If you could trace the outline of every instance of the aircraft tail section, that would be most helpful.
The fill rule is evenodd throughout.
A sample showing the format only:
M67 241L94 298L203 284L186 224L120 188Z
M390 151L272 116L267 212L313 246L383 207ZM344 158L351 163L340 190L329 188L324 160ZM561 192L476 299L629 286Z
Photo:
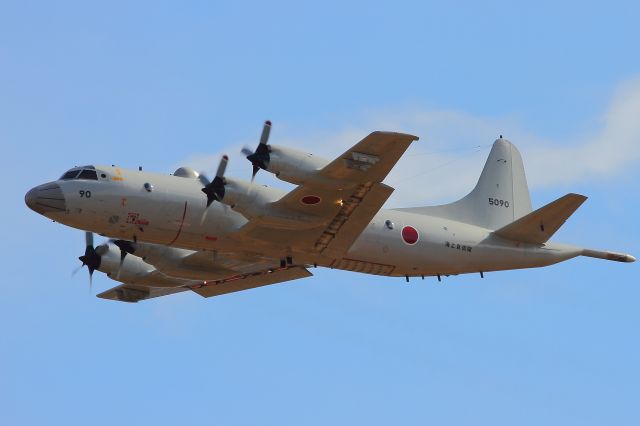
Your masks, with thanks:
M570 193L530 213L495 231L494 234L510 240L534 244L542 244L546 242L587 199L584 195Z
M499 138L494 143L477 184L473 190L467 196L453 203L438 206L398 209L415 213L445 218L471 224L493 230L501 228L530 213L532 209L522 158L516 147L506 139Z

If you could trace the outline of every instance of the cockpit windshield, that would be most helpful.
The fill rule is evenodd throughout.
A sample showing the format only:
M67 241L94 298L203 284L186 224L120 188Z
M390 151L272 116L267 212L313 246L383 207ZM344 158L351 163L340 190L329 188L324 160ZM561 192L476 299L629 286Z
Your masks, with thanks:
M77 169L73 169L66 172L61 176L60 180L64 180L75 179L80 172L81 171Z
M84 179L87 180L98 180L97 173L94 166L84 166L80 167L76 167L66 172L61 176L60 180Z

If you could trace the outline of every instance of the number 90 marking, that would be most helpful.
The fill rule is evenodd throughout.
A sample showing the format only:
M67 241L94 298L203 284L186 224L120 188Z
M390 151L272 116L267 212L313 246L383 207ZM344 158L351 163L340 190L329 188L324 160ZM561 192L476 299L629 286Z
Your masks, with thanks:
M79 193L81 198L91 198L91 191L87 190L80 190Z

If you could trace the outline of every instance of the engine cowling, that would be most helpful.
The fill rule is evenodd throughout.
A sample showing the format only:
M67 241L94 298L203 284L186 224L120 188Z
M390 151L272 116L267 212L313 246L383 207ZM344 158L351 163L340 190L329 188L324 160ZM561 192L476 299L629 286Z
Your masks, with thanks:
M220 202L229 206L250 220L281 229L292 229L311 228L319 226L326 219L313 215L307 215L281 208L273 204L287 194L286 192L275 188L225 177L225 187L224 196Z
M114 243L109 243L100 245L96 248L96 252L101 258L101 263L98 270L106 274L111 278L122 282L133 283L137 279L145 276L154 271L156 269L145 262L140 258L136 256L126 256L121 264L120 250Z
M291 148L274 145L269 145L270 152L269 153L270 158L266 170L274 174L280 179L287 182L299 185L309 181L319 179L318 171L328 164L329 161L318 156Z

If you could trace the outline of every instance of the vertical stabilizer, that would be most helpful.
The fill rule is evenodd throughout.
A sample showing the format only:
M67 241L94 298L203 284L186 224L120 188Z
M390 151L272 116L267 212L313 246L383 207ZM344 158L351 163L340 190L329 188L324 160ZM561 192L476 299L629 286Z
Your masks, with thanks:
M453 203L439 206L398 209L411 212L445 218L471 224L493 230L498 229L526 215L532 211L531 203L522 160L520 153L512 143L505 139L499 137L494 143L477 184L473 190L465 197Z

